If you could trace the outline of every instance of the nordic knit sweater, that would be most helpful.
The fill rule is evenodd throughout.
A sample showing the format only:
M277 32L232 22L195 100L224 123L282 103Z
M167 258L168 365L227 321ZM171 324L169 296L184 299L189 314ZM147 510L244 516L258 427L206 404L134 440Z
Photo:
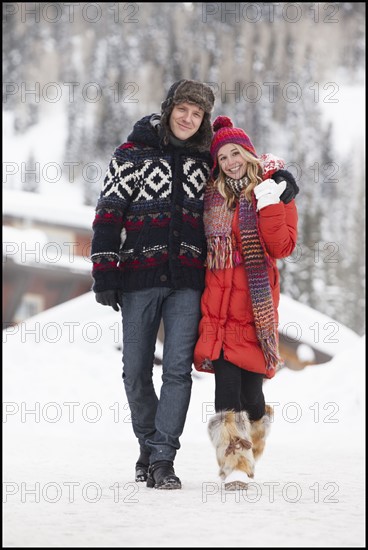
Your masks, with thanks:
M206 256L206 245L203 222L203 200L205 186L210 174L211 160L209 153L191 149L187 146L162 145L156 126L150 123L155 119L152 115L145 117L136 123L127 143L122 144L114 151L97 205L93 229L91 257L93 264L94 291L115 290L132 291L153 287L188 288L204 290L204 263Z

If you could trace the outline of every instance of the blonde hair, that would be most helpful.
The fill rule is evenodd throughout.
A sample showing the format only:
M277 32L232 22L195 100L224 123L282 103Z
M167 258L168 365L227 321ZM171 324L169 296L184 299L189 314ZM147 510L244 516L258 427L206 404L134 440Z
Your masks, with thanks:
M239 151L243 159L247 161L246 172L245 176L247 176L249 181L245 191L245 196L249 203L251 200L252 192L256 185L262 181L261 175L262 171L261 165L261 161L250 153L240 145L233 144L235 148ZM224 198L226 202L226 206L230 209L235 208L237 198L226 183L225 177L227 177L218 163L219 170L219 174L217 178L214 182L214 184L217 188L219 192Z

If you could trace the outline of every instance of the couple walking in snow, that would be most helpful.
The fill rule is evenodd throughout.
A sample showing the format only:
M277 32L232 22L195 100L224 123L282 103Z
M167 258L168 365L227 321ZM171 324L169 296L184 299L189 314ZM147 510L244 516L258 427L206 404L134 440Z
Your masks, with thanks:
M219 117L210 125L215 96L209 86L193 80L180 80L173 84L161 106L161 114L148 115L137 122L127 140L113 154L96 208L91 254L96 301L122 312L123 334L123 380L131 412L133 429L139 443L140 452L135 469L135 480L155 489L181 489L181 482L173 467L190 400L192 363L200 371L214 373L216 382L215 397L215 414L209 421L209 435L215 447L221 475L227 489L244 488L254 475L254 464L263 452L272 410L265 402L262 386L265 377L273 378L280 360L278 349L277 316L280 288L276 259L290 255L295 247L297 235L297 215L294 198L298 191L294 178L284 167L284 161L271 155L258 155L248 135L227 117ZM164 327L163 370L160 397L155 394L152 377L155 346L161 320Z

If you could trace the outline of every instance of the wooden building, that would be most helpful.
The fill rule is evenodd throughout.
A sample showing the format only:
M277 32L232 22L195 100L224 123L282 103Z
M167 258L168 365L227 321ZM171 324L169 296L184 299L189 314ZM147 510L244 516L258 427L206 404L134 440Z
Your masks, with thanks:
M92 287L90 247L94 209L87 206L58 204L50 198L34 193L6 191L4 195L3 222L3 324L7 326L18 323L31 316L83 294Z

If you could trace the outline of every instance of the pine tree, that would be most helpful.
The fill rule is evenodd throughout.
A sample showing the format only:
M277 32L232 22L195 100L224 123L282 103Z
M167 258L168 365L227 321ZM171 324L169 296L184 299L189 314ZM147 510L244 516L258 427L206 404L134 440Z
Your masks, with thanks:
M29 192L35 192L33 193L39 192L40 186L40 182L36 180L40 178L37 172L36 160L32 151L26 165L27 169L25 172L24 177L23 190ZM33 170L37 173L32 173Z

